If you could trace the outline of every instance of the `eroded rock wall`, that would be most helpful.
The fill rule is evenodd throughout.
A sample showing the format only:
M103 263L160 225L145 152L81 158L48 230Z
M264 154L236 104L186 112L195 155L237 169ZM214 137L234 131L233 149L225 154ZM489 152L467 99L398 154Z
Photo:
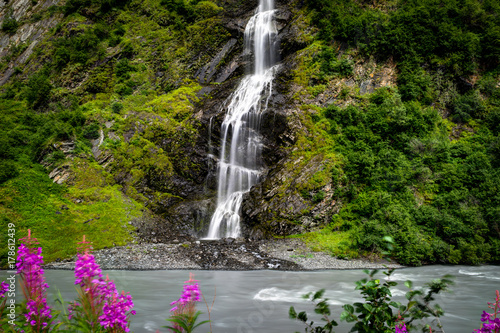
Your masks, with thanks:
M33 53L35 49L42 41L46 36L47 32L54 27L62 20L62 14L50 12L49 8L58 5L61 0L40 0L36 2L29 0L12 0L7 2L2 0L0 3L0 26L2 26L7 19L13 19L17 22L18 26L15 32L5 32L0 30L0 59L8 59L6 66L0 70L0 86L6 83L9 78L15 73L15 68L26 63L28 59Z

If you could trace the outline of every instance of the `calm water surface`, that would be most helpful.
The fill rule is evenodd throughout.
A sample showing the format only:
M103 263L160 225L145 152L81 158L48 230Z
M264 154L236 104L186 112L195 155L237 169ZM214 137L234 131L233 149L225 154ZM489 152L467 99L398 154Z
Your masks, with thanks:
M216 298L212 313L213 332L287 332L304 331L303 326L298 323L288 319L288 308L293 305L297 311L312 310L312 306L300 297L305 293L323 288L327 290L326 297L330 299L332 304L333 319L338 320L341 310L341 305L361 300L358 292L354 290L354 282L366 276L361 270L330 270L311 272L250 271L193 271L209 304L216 292ZM487 301L494 301L494 290L500 289L500 266L428 266L424 267L400 269L394 272L391 279L400 282L412 279L415 287L423 286L427 282L447 274L455 275L455 283L451 292L438 296L437 301L444 309L446 313L442 322L447 333L469 333L479 326L481 312L487 309ZM160 327L167 324L165 320L169 315L170 303L179 298L183 284L189 277L189 271L105 271L115 282L119 290L130 291L134 301L137 315L133 316L131 328L136 333L145 332L168 331ZM59 288L66 302L76 298L73 271L47 270L46 275L52 293ZM402 283L392 290L396 300L403 300L406 288ZM351 324L341 323L335 332L347 332ZM206 306L200 302L199 309L203 311L206 319ZM0 270L0 279L4 279L8 272ZM208 323L206 328L198 331L208 331ZM379 273L380 278L385 276Z

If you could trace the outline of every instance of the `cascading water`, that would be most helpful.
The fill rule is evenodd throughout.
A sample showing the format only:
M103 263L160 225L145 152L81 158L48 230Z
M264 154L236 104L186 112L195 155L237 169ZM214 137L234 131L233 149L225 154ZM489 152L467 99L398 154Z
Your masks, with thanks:
M259 131L262 113L267 109L267 103L272 91L272 85L275 69L274 65L276 60L277 32L274 20L274 0L260 0L256 13L249 21L246 27L244 36L245 44L245 53L254 53L254 67L253 74L244 77L236 90L231 96L221 131L222 139L219 168L217 208L211 220L207 239L216 239L222 237L230 237L237 238L240 234L240 219L239 212L243 195L247 191L258 182L261 171L261 159L262 141Z

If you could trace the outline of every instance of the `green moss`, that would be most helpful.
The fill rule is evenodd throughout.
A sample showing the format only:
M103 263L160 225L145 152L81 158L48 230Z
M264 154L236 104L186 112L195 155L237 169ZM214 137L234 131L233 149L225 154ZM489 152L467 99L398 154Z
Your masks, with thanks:
M92 242L95 249L117 245L123 245L131 240L131 226L127 223L134 218L141 216L141 205L124 196L117 185L105 185L103 180L94 167L90 166L86 167L80 166L81 170L77 174L77 178L89 172L88 178L77 180L76 186L68 188L54 183L48 178L43 169L39 167L29 168L20 167L20 176L3 184L0 188L0 220L2 224L11 222L16 225L16 238L21 238L27 234L27 229L32 229L32 235L38 239L44 251L44 258L47 263L58 258L65 258L76 253L77 242L85 235ZM1 255L3 267L6 259L6 253L3 249ZM90 175L97 175L97 181Z
M194 109L194 104L198 102L199 100L196 94L202 87L197 83L192 82L164 95L160 95L146 105L152 109L152 112L161 116L167 117L179 123L191 116Z
M309 87L311 78L318 77L320 70L320 64L314 61L314 58L321 52L322 48L322 43L318 42L315 42L303 49L297 52L298 66L294 69L293 74L293 81L300 86L305 87ZM299 98L304 95L304 91L298 92L295 98Z
M300 236L313 251L321 251L329 253L333 256L343 259L350 259L359 257L359 251L353 250L351 232L333 231L330 229L325 229L321 231L309 233Z

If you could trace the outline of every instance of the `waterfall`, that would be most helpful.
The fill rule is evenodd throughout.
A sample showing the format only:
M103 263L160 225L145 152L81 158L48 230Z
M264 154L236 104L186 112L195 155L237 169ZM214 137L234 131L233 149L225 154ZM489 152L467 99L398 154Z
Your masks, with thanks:
M260 0L255 14L249 21L245 29L244 37L245 47L244 54L251 54L253 50L254 60L253 73L244 77L235 91L230 97L230 101L227 107L226 115L221 128L222 139L218 172L218 190L217 207L210 224L207 239L216 239L222 237L238 237L240 233L240 219L239 212L242 200L243 194L259 181L262 167L261 162L262 139L259 132L262 112L266 111L269 98L272 91L272 85L275 69L277 41L277 31L274 20L274 0Z

